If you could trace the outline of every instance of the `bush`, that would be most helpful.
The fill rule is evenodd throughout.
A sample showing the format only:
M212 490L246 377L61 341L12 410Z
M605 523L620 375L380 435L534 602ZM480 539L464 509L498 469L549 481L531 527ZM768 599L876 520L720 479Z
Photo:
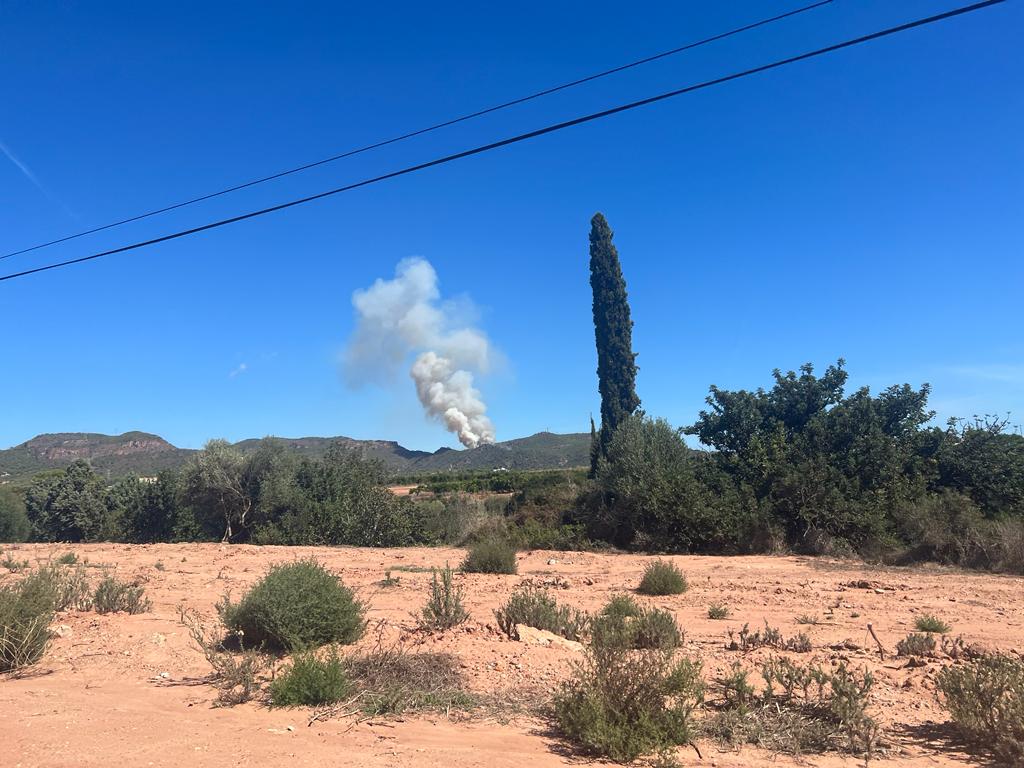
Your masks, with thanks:
M657 560L648 564L637 590L639 593L652 596L663 596L680 594L688 590L688 583L682 572L672 562Z
M592 644L587 648L583 662L576 666L572 678L563 685L554 702L554 714L563 732L587 752L625 762L631 761L643 755L666 750L691 741L693 737L692 712L702 699L703 688L700 678L699 666L687 660L676 660L673 650L636 651L614 644Z
M720 604L712 604L708 609L707 614L709 619L716 620L723 620L728 618L730 614L728 607Z
M915 619L915 627L920 632L929 633L946 634L950 632L951 626L940 619L930 614L923 614Z
M286 707L305 706L318 706L336 703L349 694L352 688L336 650L332 647L330 655L325 659L318 658L313 652L303 653L294 659L293 663L276 677L269 687L270 701L272 706Z
M77 563L78 559L77 555L73 552L69 551L62 555L56 560L57 564L64 565L73 565Z
M21 495L12 489L0 485L0 542L10 542L17 543L27 541L31 531L31 527Z
M304 560L274 567L235 605L226 600L221 607L221 618L229 630L238 633L246 646L292 651L310 649L334 642L342 644L352 643L362 635L365 625L363 617L364 607L338 577L313 560Z
M140 586L121 582L108 575L97 586L92 599L93 608L97 613L124 612L135 614L146 612L152 608L149 600L144 598L144 588Z
M933 656L936 648L936 640L929 634L921 634L911 633L905 638L899 641L896 646L897 655L907 657L928 657Z
M17 585L0 587L0 672L16 671L36 663L42 656L50 638L49 626L53 618L53 607L52 594L41 583L30 576Z
M586 629L589 619L585 612L565 606L559 606L546 590L529 586L513 593L503 607L494 612L500 629L510 638L518 639L516 626L520 624L551 632L570 640L578 641Z
M663 610L642 608L627 596L617 596L610 601L592 623L591 630L591 642L595 645L609 645L616 644L629 649L647 650L662 649L673 649L682 644L683 634L671 613Z
M942 670L937 677L938 688L953 719L966 737L991 749L997 757L1010 765L1021 765L1024 760L1024 661L1005 655L988 655L968 665L953 665Z
M446 565L438 580L438 572L434 569L432 577L431 594L427 603L422 610L421 626L429 629L444 630L452 628L466 621L470 617L462 602L463 588L453 584L453 571Z
M502 574L517 574L516 551L512 544L505 539L497 536L482 539L471 546L467 555L461 566L463 572Z
M46 593L55 611L78 610L83 611L92 609L94 603L90 586L83 566L79 565L73 568L48 563L26 578L24 583L26 588L37 589Z

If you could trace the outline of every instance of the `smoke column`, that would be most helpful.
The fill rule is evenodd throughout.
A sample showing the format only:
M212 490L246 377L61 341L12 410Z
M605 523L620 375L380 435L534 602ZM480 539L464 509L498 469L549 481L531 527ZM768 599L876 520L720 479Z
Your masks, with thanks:
M425 259L414 257L398 263L393 280L378 279L368 288L355 291L352 298L357 324L345 353L344 366L347 379L353 384L392 378L413 353L417 355L409 373L415 383L417 394L428 416L438 420L468 448L495 442L495 432L480 393L473 385L473 372L487 373L492 365L493 351L486 335L471 324L472 307L466 302L441 302L436 271Z

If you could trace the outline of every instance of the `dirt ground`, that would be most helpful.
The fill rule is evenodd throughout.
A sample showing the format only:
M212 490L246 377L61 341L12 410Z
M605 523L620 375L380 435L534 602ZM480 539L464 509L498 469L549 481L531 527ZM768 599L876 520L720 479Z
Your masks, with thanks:
M398 719L334 719L307 725L311 711L273 709L255 702L229 708L214 707L215 692L203 679L210 669L179 621L179 604L213 615L215 602L229 589L237 598L273 564L312 555L337 572L370 604L370 621L385 620L392 634L414 626L412 615L423 603L431 574L418 569L459 563L465 553L455 549L287 548L205 544L133 545L5 545L15 559L42 560L73 550L99 573L104 565L120 579L143 581L153 612L133 616L67 612L55 619L57 635L36 669L21 678L0 678L0 767L225 766L530 766L537 768L586 762L570 753L542 719L481 717L458 722L441 715L404 716ZM933 679L943 660L911 669L903 659L881 658L866 628L868 621L889 650L912 629L915 616L925 611L943 617L968 644L1024 654L1024 579L937 569L881 569L837 561L795 557L679 557L670 558L687 573L691 587L684 595L650 601L673 612L686 632L685 654L702 659L707 679L725 671L742 654L724 649L727 629L763 626L765 619L788 635L807 632L815 649L799 658L824 662L845 659L876 674L872 712L885 729L889 753L871 764L907 768L985 765L951 745L945 714L936 701ZM636 585L648 558L630 555L536 551L519 554L519 576L461 575L472 619L457 631L415 639L426 649L455 653L471 688L486 693L531 692L546 696L566 672L577 651L512 642L497 633L493 612L516 586L527 580L552 583L557 599L591 611ZM702 760L691 747L678 750L681 763L715 768L806 765L853 768L864 761L838 755L790 758L745 747L736 752L702 741ZM711 603L727 604L731 618L711 621L706 612ZM388 568L402 581L387 590L376 585ZM816 616L820 624L797 625L798 615Z

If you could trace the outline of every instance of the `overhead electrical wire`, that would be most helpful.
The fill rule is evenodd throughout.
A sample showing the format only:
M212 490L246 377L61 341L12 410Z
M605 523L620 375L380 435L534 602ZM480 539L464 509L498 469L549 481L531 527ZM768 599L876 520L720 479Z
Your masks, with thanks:
M0 281L6 281L138 249L261 216L369 185L500 148L682 95L824 55L923 26L956 17L1002 3L1007 0L985 0L979 2L875 32L821 48L642 99L545 127L346 185L269 207L112 249L1 276Z
M820 0L809 5L764 19L721 33L606 70L564 83L524 96L419 129L353 149L319 160L235 185L160 208L11 252L0 256L0 260L27 253L168 212L314 168L429 133L568 89L733 36L830 4L834 0Z

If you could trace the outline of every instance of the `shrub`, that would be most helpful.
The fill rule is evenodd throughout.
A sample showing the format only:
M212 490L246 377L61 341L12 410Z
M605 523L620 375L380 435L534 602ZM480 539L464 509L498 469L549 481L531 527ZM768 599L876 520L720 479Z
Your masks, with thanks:
M50 638L49 626L53 618L53 605L51 593L29 577L17 585L0 587L0 672L16 671L36 663L42 656Z
M324 659L318 658L313 652L305 652L296 657L290 666L277 675L269 687L270 701L272 706L288 707L303 706L318 706L336 703L349 694L353 686L348 679L336 649L332 647L330 655Z
M954 721L967 738L989 747L999 759L1010 765L1020 765L1024 760L1024 661L1005 655L987 655L968 665L953 665L942 670L937 677L938 688Z
M628 649L646 650L663 649L673 649L682 644L683 634L671 613L658 609L649 609L638 606L631 598L620 596L612 600L593 621L591 627L591 642L595 645L609 645L616 644Z
M529 586L512 593L503 607L494 612L500 629L510 638L518 639L516 626L520 624L551 632L570 640L579 641L589 622L589 617L585 612L566 606L559 606L546 590Z
M0 542L23 542L28 540L31 530L31 526L21 494L8 487L0 486Z
M130 614L136 614L146 612L151 609L151 602L144 597L144 588L140 586L121 582L108 575L97 586L92 599L93 608L98 613L103 614L111 612L126 612Z
M934 655L936 644L935 638L928 634L921 634L911 633L905 638L897 643L896 647L897 655L907 657L925 657Z
M466 621L470 617L462 602L463 588L453 584L453 572L447 565L441 573L439 581L437 570L433 572L430 598L422 610L421 626L429 629L444 630L452 628Z
M73 565L77 563L78 559L77 555L73 552L70 551L65 553L58 558L56 562L61 565Z
M639 593L652 596L663 596L680 594L688 590L688 583L682 572L671 562L661 560L657 560L648 564L637 590Z
M471 545L468 553L460 568L465 572L501 574L517 574L516 551L512 544L505 539L497 536L482 539Z
M915 627L919 632L945 634L949 633L951 629L950 625L935 616L928 614L923 614L915 619Z
M61 567L52 563L41 567L24 580L27 588L38 589L47 593L55 611L64 611L73 609L83 611L93 608L92 592L83 566L79 565L73 568Z
M624 762L690 742L693 737L692 712L702 699L699 666L687 660L676 660L673 650L634 651L617 644L594 643L587 648L583 662L575 667L572 678L563 685L554 702L554 714L563 732L587 752Z
M6 568L10 573L19 572L28 568L29 564L28 560L20 561L15 560L9 552L5 557L3 561L0 561L0 565Z
M364 607L338 577L313 560L303 560L274 567L236 605L225 600L220 607L222 620L228 629L239 634L245 646L289 650L305 650L334 642L342 644L352 643L362 635L365 625L363 617Z
M707 614L709 619L716 620L722 620L727 619L730 615L730 611L725 605L717 604L712 604L708 609Z

